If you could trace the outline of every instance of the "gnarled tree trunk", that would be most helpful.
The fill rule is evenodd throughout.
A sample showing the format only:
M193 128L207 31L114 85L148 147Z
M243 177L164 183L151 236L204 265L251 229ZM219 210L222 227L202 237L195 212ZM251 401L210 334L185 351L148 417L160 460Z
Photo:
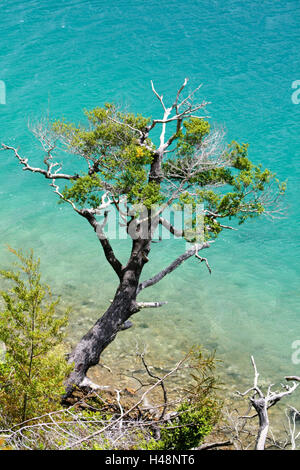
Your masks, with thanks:
M139 310L136 300L139 284L141 272L145 264L148 260L147 256L150 250L151 241L142 239L133 241L133 246L131 255L127 266L123 268L121 275L120 282L113 300L110 306L104 314L86 334L82 338L69 356L69 362L74 364L74 369L68 378L65 398L71 394L75 386L84 386L89 384L86 374L89 368L97 364L104 349L112 342L119 331L129 328L131 323L127 321L131 316Z

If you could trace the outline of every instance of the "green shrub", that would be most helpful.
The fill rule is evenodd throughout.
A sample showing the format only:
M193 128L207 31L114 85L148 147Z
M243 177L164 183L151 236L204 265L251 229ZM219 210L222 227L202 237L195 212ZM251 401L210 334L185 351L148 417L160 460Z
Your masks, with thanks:
M211 431L219 419L221 407L221 402L216 395L217 385L217 380L214 374L215 362L214 354L206 356L200 348L193 349L189 356L188 364L190 371L191 384L188 389L181 390L184 395L183 401L175 411L176 411L167 424L163 425L160 429L160 439L156 440L153 438L148 441L141 446L148 450L186 450L198 446Z
M70 368L66 362L61 344L64 334L64 329L67 323L68 312L61 316L57 316L57 307L60 300L53 300L50 288L46 285L41 283L41 276L39 271L40 261L34 259L32 250L26 257L22 251L9 250L18 258L19 264L15 263L13 270L9 271L0 270L0 275L11 285L10 289L0 291L3 309L0 308L0 340L5 344L6 352L4 359L0 364L0 414L2 423L9 424L25 420L55 409L60 405L60 398L64 390L63 381Z

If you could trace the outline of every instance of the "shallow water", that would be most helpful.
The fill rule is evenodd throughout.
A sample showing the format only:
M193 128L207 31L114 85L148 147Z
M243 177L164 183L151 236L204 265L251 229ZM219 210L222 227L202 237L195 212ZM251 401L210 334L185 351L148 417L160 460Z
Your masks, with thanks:
M130 363L129 351L146 344L151 358L160 365L172 363L194 344L201 344L217 353L224 362L223 374L228 384L246 383L252 375L249 356L254 353L259 368L266 380L278 381L286 374L299 373L299 366L291 362L292 342L300 338L299 321L299 154L300 106L292 103L292 82L299 79L300 6L298 1L218 0L157 1L117 0L112 4L102 1L8 1L1 2L0 80L5 82L7 90L6 105L0 105L0 141L21 146L21 152L37 164L42 153L27 129L27 122L50 110L51 114L73 120L81 119L81 110L112 101L145 115L158 115L160 109L151 92L149 81L153 79L158 89L171 99L186 75L193 85L204 83L200 96L212 102L209 109L213 123L225 127L228 139L250 142L250 158L272 168L281 180L288 178L287 204L288 214L286 219L274 222L263 220L250 222L237 232L226 233L207 253L213 273L210 277L204 266L191 260L159 284L143 293L143 300L166 300L169 304L161 309L144 311L136 315L133 329L120 334L114 345L106 351L102 360L126 369ZM116 279L105 261L94 235L84 220L80 220L68 207L57 206L55 197L43 179L21 171L12 154L0 153L0 203L1 265L6 266L11 259L4 245L34 249L41 258L44 276L56 293L62 295L64 303L73 306L70 333L73 342L94 322L107 306L116 286ZM155 273L185 248L180 240L155 245L144 276ZM114 242L116 249L124 260L129 248L127 243Z

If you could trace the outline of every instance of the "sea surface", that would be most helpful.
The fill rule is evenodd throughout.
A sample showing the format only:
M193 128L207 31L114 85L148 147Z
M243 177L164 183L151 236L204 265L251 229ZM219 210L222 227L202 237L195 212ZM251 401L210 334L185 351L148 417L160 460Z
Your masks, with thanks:
M285 219L272 221L264 219L250 221L235 232L227 232L205 253L212 268L211 277L203 264L192 259L157 285L143 293L143 300L169 301L165 308L140 311L133 319L134 328L122 333L102 357L112 368L126 372L136 349L146 347L151 361L160 367L167 367L179 358L194 344L200 344L212 351L223 361L222 372L224 380L234 388L252 384L250 355L254 355L263 380L278 383L285 374L300 374L300 364L292 363L293 343L300 339L299 242L300 207L299 172L300 146L300 106L292 102L292 83L300 78L300 0L200 0L104 1L58 0L24 1L1 0L0 8L0 79L6 84L6 104L0 104L0 141L19 147L20 153L36 165L43 159L43 152L28 129L28 124L47 114L77 122L83 120L82 110L113 101L128 110L155 117L161 117L161 109L150 88L150 79L169 104L186 76L190 79L189 89L203 83L198 97L211 102L208 109L212 124L224 128L228 143L233 139L250 144L249 153L254 162L270 167L281 180L288 180ZM45 179L21 170L13 154L0 151L0 265L5 268L13 261L5 246L34 250L40 258L44 277L56 294L62 296L63 306L71 305L73 309L69 334L70 342L76 341L106 309L117 285L116 277L105 261L98 241L86 221L77 216L70 207L60 205ZM144 277L154 274L180 254L185 247L180 240L155 244ZM115 240L114 246L123 261L128 254L129 243Z

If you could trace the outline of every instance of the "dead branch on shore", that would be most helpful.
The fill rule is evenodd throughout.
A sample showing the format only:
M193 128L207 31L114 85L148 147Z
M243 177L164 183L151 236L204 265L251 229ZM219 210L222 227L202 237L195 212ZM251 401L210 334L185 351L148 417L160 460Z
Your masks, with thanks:
M259 375L253 355L251 360L254 371L254 377L253 386L242 393L238 391L237 395L241 397L249 396L249 407L245 415L241 416L237 409L225 412L226 423L221 429L226 435L230 435L233 441L235 449L240 450L247 450L253 448L256 450L265 450L271 448L276 448L282 450L290 449L295 450L297 446L297 440L300 439L300 433L297 429L297 425L296 421L299 420L300 415L299 411L290 406L285 412L288 425L285 430L286 435L284 439L279 440L275 438L270 427L269 413L269 409L277 404L281 399L291 395L299 387L299 377L295 376L289 376L284 378L288 381L293 381L292 385L281 384L282 391L273 391L272 388L274 384L270 384L267 388L266 394L258 384ZM252 422L258 417L259 425L259 430ZM251 408L254 408L255 413L251 414Z

